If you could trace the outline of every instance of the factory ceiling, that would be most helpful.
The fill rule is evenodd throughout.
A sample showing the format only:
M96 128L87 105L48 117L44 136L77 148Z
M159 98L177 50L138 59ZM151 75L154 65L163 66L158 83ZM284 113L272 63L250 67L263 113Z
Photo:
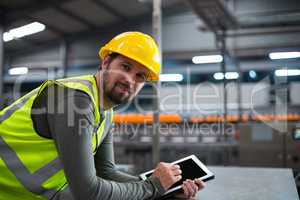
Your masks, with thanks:
M46 30L36 34L21 38L5 43L5 51L9 53L31 48L42 45L61 41L61 39L74 40L96 34L102 34L119 31L126 30L126 27L140 23L151 22L152 16L152 0L64 0L2 0L0 3L0 22L3 26L5 31L36 21L46 25ZM224 1L220 0L207 1L183 0L162 0L164 15L176 15L182 12L191 11L200 18L204 23L199 27L201 31L213 31L211 25L214 23L226 24L229 30L228 36L232 37L245 35L283 33L300 33L300 0L228 0ZM209 17L203 20L203 16ZM211 4L202 4L206 2Z

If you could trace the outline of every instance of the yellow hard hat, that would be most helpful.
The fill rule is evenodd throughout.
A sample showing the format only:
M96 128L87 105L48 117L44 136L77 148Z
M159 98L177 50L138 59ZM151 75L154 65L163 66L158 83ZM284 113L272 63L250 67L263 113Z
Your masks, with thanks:
M108 55L112 53L117 53L127 57L141 64L146 67L149 71L149 76L147 77L147 81L157 81L159 78L160 68L160 57L158 48L153 38L146 34L139 32L125 32L116 36L104 46L100 49L99 54L100 58L103 59Z

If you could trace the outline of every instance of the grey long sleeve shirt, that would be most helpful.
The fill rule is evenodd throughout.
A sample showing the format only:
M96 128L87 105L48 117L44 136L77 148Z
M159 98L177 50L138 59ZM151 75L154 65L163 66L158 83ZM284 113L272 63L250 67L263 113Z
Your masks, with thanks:
M57 194L56 199L105 200L131 200L154 199L161 196L165 192L157 178L151 177L147 181L142 181L137 177L117 171L115 167L113 148L113 138L112 133L102 137L100 147L94 156L91 143L92 139L94 116L92 101L88 95L80 91L61 87L61 86L52 85L45 89L35 101L32 108L34 109L43 108L47 108L47 112L36 113L32 112L33 125L40 136L54 139L64 170L68 185L67 189ZM85 121L85 126L81 128L82 121Z

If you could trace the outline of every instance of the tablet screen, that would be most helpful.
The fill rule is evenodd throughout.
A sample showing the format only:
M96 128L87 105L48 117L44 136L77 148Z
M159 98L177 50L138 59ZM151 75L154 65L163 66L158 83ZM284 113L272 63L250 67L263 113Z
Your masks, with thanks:
M181 170L182 170L182 179L176 183L172 185L170 189L171 189L178 186L182 185L183 183L186 179L190 179L193 180L193 179L202 177L208 174L200 168L193 160L194 159L188 159L186 160L181 162L176 165L179 165ZM147 177L151 176L152 173L150 173L146 175Z

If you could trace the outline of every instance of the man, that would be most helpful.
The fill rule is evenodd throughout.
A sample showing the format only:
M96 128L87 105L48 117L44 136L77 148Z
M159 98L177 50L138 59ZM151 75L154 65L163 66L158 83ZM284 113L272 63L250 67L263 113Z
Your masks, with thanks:
M112 135L107 132L112 121L113 107L131 101L143 87L146 81L157 81L160 69L158 49L153 39L148 35L138 32L126 32L117 36L100 49L99 55L102 61L100 68L95 75L76 77L54 81L47 81L36 89L30 92L0 112L0 200L27 199L91 199L112 200L118 199L127 200L154 199L159 197L172 185L181 179L181 171L179 166L165 163L158 164L152 176L145 181L133 176L115 170L115 166L113 154ZM205 186L200 180L185 180L181 197L186 198L194 197L198 191Z

